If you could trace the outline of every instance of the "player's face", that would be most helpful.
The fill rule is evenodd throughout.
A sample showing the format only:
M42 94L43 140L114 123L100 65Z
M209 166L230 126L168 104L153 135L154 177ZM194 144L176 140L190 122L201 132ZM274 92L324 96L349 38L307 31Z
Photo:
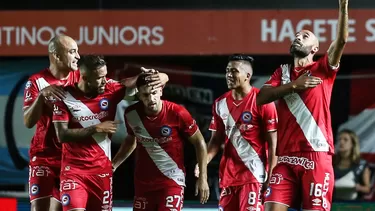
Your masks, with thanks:
M88 75L86 78L86 83L89 88L91 91L91 92L100 94L104 93L105 89L105 86L107 82L106 78L107 72L107 68L108 67L104 66L91 73L93 74Z
M339 136L339 152L343 153L344 152L348 152L352 150L353 146L353 145L350 135L347 133L341 133Z
M243 69L247 67L244 67L245 64L239 61L232 61L228 63L226 70L226 80L228 88L229 89L235 89L243 86L246 82L248 77L246 71Z
M161 100L162 92L161 88L156 89L152 89L152 87L146 86L147 85L139 87L138 94L138 96L140 100L144 105L146 109L152 112L156 112L160 110L159 109L161 105Z
M307 56L311 53L316 50L317 51L317 41L315 35L309 31L305 30L302 31L297 33L294 40L291 45L290 49L290 53L294 56L296 57L303 58Z
M66 38L61 41L62 48L60 53L59 54L59 58L61 66L64 68L72 70L78 70L78 66L77 64L80 57L80 56L78 52L78 48L77 44L74 40L70 38Z

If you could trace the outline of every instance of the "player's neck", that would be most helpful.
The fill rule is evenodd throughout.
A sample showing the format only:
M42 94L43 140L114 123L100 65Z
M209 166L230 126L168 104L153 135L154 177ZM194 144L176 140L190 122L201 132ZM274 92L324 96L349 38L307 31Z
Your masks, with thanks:
M65 69L59 69L56 65L52 64L50 64L49 69L50 72L56 79L63 80L67 79L69 75L70 71L69 69L63 70Z
M313 63L313 59L312 55L310 55L308 56L303 58L295 57L294 58L294 67L304 67L312 63Z
M235 89L232 90L232 96L234 99L235 100L241 100L251 91L252 87L250 84L249 86L239 87Z

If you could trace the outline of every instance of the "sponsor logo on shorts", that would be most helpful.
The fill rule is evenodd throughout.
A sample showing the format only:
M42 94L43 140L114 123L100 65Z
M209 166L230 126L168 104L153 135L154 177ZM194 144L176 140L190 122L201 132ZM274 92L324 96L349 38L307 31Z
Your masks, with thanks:
M224 208L223 207L219 205L219 211L224 211Z
M317 198L316 198L312 200L312 205L315 206L321 206L321 202L323 201Z
M315 162L303 157L297 157L283 156L279 156L278 159L278 163L287 163L293 165L298 165L303 167L308 170L310 170L314 169L315 165Z
M67 194L63 194L61 198L61 202L63 206L65 206L69 205L70 201L70 196Z
M259 211L261 210L253 206L248 207L246 209L250 211Z
M39 189L40 190L38 185L37 184L33 184L30 188L30 191L31 195L35 196L36 195L39 193Z

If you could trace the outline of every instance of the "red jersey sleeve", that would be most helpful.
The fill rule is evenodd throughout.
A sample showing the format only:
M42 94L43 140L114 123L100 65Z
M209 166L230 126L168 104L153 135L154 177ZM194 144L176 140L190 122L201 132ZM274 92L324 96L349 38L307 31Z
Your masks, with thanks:
M318 69L325 72L322 72L328 77L332 77L336 76L337 73L340 68L340 64L339 64L335 67L330 65L328 59L328 53L325 54L325 55L320 58L317 62L318 62L321 68Z
M269 79L270 80L266 81L264 85L267 86L277 87L281 85L281 78L282 72L281 68L278 68Z
M216 102L215 102L212 107L212 118L209 128L210 131L224 131L224 126L219 116L217 115L216 110Z
M53 114L52 121L55 122L69 122L70 117L69 115L69 111L67 107L64 103L63 101L56 101L53 106Z
M262 118L262 122L267 132L275 131L277 130L278 118L276 107L274 102L270 102L272 103L265 104L260 107L261 114Z
M179 106L178 112L179 120L179 126L180 132L186 136L186 137L190 137L196 133L199 128L198 127L196 123L196 122L188 111L183 106Z
M23 110L31 106L38 96L39 92L38 88L36 84L35 80L29 78L25 86L24 93L24 101Z

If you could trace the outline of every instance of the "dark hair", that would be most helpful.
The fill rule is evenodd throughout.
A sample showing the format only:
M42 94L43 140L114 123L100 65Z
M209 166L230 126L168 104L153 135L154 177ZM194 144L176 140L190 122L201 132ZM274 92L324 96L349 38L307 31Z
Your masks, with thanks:
M245 61L249 62L251 66L253 66L254 60L254 58L248 55L242 54L234 54L230 56L229 57L228 61L230 62L231 61Z
M147 83L146 77L151 74L148 74L143 73L139 75L136 82L136 87L138 88L142 86L147 85L148 81Z
M103 56L99 55L85 55L80 58L78 62L79 69L82 71L93 71L98 69L106 65L106 63Z

